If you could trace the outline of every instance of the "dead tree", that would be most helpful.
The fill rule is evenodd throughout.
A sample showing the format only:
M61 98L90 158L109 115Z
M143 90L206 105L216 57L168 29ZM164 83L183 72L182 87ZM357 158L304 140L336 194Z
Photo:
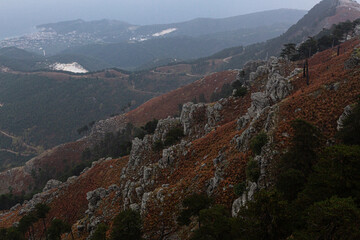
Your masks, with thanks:
M309 84L309 79L310 81L309 72L309 68L308 59L306 59L306 64L305 62L306 66L306 82L308 86Z
M306 78L306 82L308 86L309 84L309 78L310 80L309 75L309 67L308 60L306 57L306 59L303 66L303 78L307 77Z

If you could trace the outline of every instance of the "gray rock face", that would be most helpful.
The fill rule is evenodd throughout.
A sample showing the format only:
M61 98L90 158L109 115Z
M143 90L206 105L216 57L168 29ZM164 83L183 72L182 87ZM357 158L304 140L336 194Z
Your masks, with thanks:
M221 152L220 151L218 155L213 161L213 162L215 169L214 177L210 179L207 185L207 195L210 196L211 196L218 186L223 179L223 167L226 161L226 159L225 155Z
M115 184L113 184L109 186L108 191L109 192L117 191L120 190L118 186Z
M152 175L153 169L149 167L146 167L145 165L143 172L143 179L145 182L149 181Z
M360 48L355 48L354 51L351 56L346 62L345 60L345 68L348 69L352 69L358 67L360 64Z
M106 133L112 132L116 132L120 130L125 129L127 122L125 119L124 115L120 115L104 120L102 120L98 122L92 127L91 134L91 138L88 139L95 140L94 143L100 140L104 137Z
M287 79L291 79L304 71L303 70L302 68L295 68L290 74L287 78Z
M14 206L10 208L10 212L17 210L17 208L21 207L21 204L19 203Z
M190 102L183 105L183 106L180 118L181 123L183 126L185 135L193 135L203 129L203 127L197 126L202 123L206 120L206 105L202 103L196 104L194 104Z
M279 74L275 73L270 76L266 85L266 88L265 95L270 98L273 102L277 102L283 99L289 95L292 89L291 85L287 82L289 81L283 77Z
M88 210L87 214L92 215L89 213L91 213L97 208L100 201L107 196L108 193L106 189L102 188L98 188L93 191L88 192L86 197L89 203L88 204Z
M349 105L344 108L344 112L342 114L339 118L337 122L337 130L340 131L344 126L344 122L347 117L352 113L352 107L353 106Z
M256 183L248 182L247 185L247 191L239 198L233 203L233 207L232 212L233 216L236 216L240 208L245 205L246 202L252 199L254 194L258 189L262 189L269 186L269 182L267 178L268 168L269 164L274 157L278 153L272 150L271 146L273 142L273 139L271 135L268 135L268 141L266 145L262 149L261 154L256 156L254 160L258 162L260 167L260 175L258 180ZM261 128L267 133L273 132L276 126L277 118L277 114L276 114L279 109L280 108L276 105L264 108L261 112L257 118L252 119L249 125L241 135L234 138L240 151L244 151L248 150L250 140L260 131L254 126L257 124L258 118L262 116L266 116L266 120L261 123Z
M270 103L267 94L263 92L256 92L258 93L253 93L251 96L251 106L248 110L248 115L252 118L253 118L259 115L260 112L266 107L270 105Z
M165 197L164 193L164 189L163 188L159 188L156 193L156 199L160 201L160 202L164 202Z
M259 66L256 70L255 72L251 72L250 75L250 79L249 77L250 82L252 82L259 78L260 77L261 77L269 73L270 69L265 65L261 66Z
M159 120L155 131L153 137L153 142L155 142L159 140L164 141L169 131L170 130L176 127L177 127L181 126L179 118L174 118L168 117L167 119Z
M281 60L275 57L271 57L267 64L261 67L258 67L260 73L264 74L268 73L268 77L265 88L265 92L256 92L251 95L251 106L248 110L248 113L238 119L238 129L241 129L247 125L251 119L256 118L262 113L265 108L280 101L286 97L291 93L292 87L290 81L294 76L298 74L301 69L296 69L287 77L281 76L282 69L282 65ZM254 73L255 78L258 74Z
M144 193L142 198L141 205L141 213L144 213L146 210L147 203L150 198L151 197L153 193L151 192L146 192L148 193Z
M69 177L67 180L67 184L73 183L75 181L77 181L75 180L79 177L75 176L71 176L73 177Z
M133 168L139 165L142 160L147 159L147 152L151 150L152 144L152 139L150 135L146 135L143 140L136 138L132 141L132 147L130 153L129 161L128 163L128 167Z
M172 146L167 149L164 149L162 154L162 158L160 159L159 163L162 168L165 168L171 166L177 155L176 152L177 152L176 149L177 146L175 145L176 146Z
M360 24L359 24L355 26L354 31L354 36L360 36Z
M211 129L217 125L217 123L221 121L222 119L221 110L223 109L223 105L220 101L212 105L208 105L206 109L207 120L206 129L205 129L207 133L211 131ZM222 101L226 101L225 99Z
M240 130L242 129L250 122L251 118L249 114L248 113L238 119L237 122L237 129Z
M128 180L122 190L122 196L124 200L124 207L126 207L130 204L132 204L136 202L136 194L135 190L137 183L130 180Z
M140 186L141 187L137 187L135 190L136 193L138 198L141 199L144 192L144 188Z
M236 143L238 148L240 151L244 151L248 149L248 146L251 139L256 133L257 132L254 126L249 126L241 135L235 138Z
M240 83L244 86L249 86L251 81L253 81L255 78L254 74L255 75L257 71L258 67L262 66L266 63L263 61L260 60L256 61L248 61L248 62L244 64L243 69L240 70L237 76L236 80L242 82ZM260 69L259 70L258 74L260 75L262 70L268 71L264 69Z
M268 62L268 64L270 67L270 72L273 73L278 73L280 74L281 69L281 65L279 59L280 58L275 57L271 57Z
M103 199L104 199L112 192L116 192L120 189L117 185L113 184L107 189L103 188L99 188L89 192L85 195L88 201L88 208L85 213L87 216L86 220L84 223L86 225L82 224L79 226L83 229L85 229L85 225L88 227L86 229L90 234L88 238L89 239L90 239L99 223L103 222L103 216L95 216L95 212L96 210L100 205Z
M36 205L39 203L45 203L47 204L51 202L53 198L57 195L57 192L49 193L48 191L46 192L39 193L34 195L32 199L22 206L22 208L19 213L21 215L26 214L34 210Z
M48 181L43 189L43 192L59 187L62 183L63 182L56 180L52 179Z
M265 73L268 68L268 76L264 92L259 92L251 94L251 106L246 114L238 119L237 124L238 130L242 129L248 125L241 135L234 138L240 151L248 151L249 143L253 136L261 130L267 132L271 132L276 125L276 112L278 108L276 104L289 95L292 89L290 81L293 77L300 73L300 69L295 69L287 78L281 75L283 71L282 64L282 59L271 57L267 64L260 72ZM257 183L247 182L247 191L239 198L234 201L232 208L232 215L236 216L242 206L244 206L246 202L252 199L254 194L258 188L263 188L267 186L266 176L269 163L276 153L272 151L270 147L272 140L271 136L267 136L270 137L268 144L263 147L261 154L255 157L255 160L259 162L260 170L260 176ZM259 75L255 72L252 76L254 79ZM265 116L266 120L262 122L257 122Z
M241 207L245 206L246 202L252 200L255 193L257 189L257 184L252 182L248 182L247 184L247 188L243 195L234 201L232 207L232 216L235 217L237 216L241 208Z
M130 209L136 211L140 211L141 207L136 203L132 204L129 206Z
M190 146L188 142L184 141L181 141L181 143L176 145L174 145L168 148L163 150L162 157L159 161L159 166L162 168L167 168L172 166L175 159L181 156L181 155L185 156L187 153L187 148Z
M223 99L212 105L208 105L201 103L197 104L189 103L184 104L183 107L180 119L182 125L184 129L184 134L193 138L198 138L205 134L210 132L222 119L221 111L226 103L227 103L227 99Z

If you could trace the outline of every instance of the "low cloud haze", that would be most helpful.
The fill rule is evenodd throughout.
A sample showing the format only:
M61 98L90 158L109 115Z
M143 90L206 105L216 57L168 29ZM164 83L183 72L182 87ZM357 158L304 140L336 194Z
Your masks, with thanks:
M177 22L188 20L199 17L205 17L218 18L238 15L266 10L282 8L305 9L309 9L320 1L318 0L306 0L300 1L290 0L286 1L280 0L255 0L251 1L239 0L0 0L0 38L15 36L34 30L34 26L45 23L76 19L95 20L104 18L122 20L130 23L143 25L148 24Z

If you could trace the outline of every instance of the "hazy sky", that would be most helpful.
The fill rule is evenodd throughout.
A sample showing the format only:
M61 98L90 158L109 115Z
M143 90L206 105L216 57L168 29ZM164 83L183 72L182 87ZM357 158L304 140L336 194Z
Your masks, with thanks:
M231 0L0 0L0 38L12 36L31 31L31 28L39 24L67 20L79 19L90 20L102 19L104 18L121 20L135 24L167 23L188 20L199 17L211 17L216 18L232 16L265 10L284 8L309 9L321 0L318 0Z

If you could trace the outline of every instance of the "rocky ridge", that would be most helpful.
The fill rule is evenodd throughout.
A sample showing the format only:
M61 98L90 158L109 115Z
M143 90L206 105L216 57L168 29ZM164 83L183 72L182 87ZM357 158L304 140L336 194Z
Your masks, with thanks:
M65 168L66 163L73 165L82 161L81 156L82 152L88 147L92 146L102 139L105 134L109 132L115 132L122 129L130 122L138 126L144 125L145 123L154 119L160 119L165 118L170 115L175 115L178 111L178 105L191 100L194 96L203 93L208 100L212 92L217 89L221 88L222 84L233 81L238 71L226 71L224 72L212 74L191 84L185 86L168 93L155 98L145 103L136 109L125 114L120 115L104 120L98 122L92 127L90 135L82 138L75 142L63 144L48 150L27 162L25 166L16 168L0 173L0 194L5 194L9 192L8 186L12 186L13 193L18 194L22 192L31 192L32 188L38 187L42 188L46 181L37 186L37 176L41 176L40 169L48 174L48 179L54 178L58 177Z
M328 140L336 133L339 118L343 113L345 107L355 102L360 90L359 72L357 68L345 69L345 62L351 58L360 42L354 39L341 46L350 50L336 57L333 48L318 54L309 60L311 81L308 87L295 65L280 58L271 58L262 65L257 66L255 70L244 79L249 92L245 97L239 98L230 97L211 104L185 104L180 118L170 117L159 122L154 134L145 136L143 140L135 138L130 156L124 159L102 159L78 177L72 178L53 189L58 183L53 181L49 182L46 192L36 196L35 201L47 202L54 207L50 215L65 218L73 224L73 229L77 238L82 239L90 236L98 223L103 222L110 223L117 212L127 208L140 210L144 219L145 237L150 239L162 237L165 232L168 239L186 239L186 230L177 226L175 221L176 215L180 208L182 199L194 192L206 193L218 203L231 207L234 216L245 202L251 199L255 191L272 184L270 166L280 153L279 149L286 149L291 134L290 123L293 119L300 118L311 122L323 131ZM246 180L244 171L246 163L253 154L249 149L249 143L253 137L263 131L268 135L268 142L254 159L260 165L260 178L255 182L247 181L247 191L240 197L234 195L233 188L235 184ZM184 129L185 137L179 142L160 151L153 148L154 142L164 138L173 126L180 126ZM22 206L17 206L10 212L3 213L0 224L6 226L15 222L21 217L20 211L27 208L27 203ZM74 216L69 216L69 208L73 201L67 203L66 199L77 199L79 208Z
M133 146L130 154L128 163L121 171L117 185L112 185L107 189L101 187L86 193L86 198L88 201L88 208L85 212L85 217L76 228L83 230L84 227L91 235L97 224L107 219L100 216L96 216L96 209L100 207L103 201L110 197L111 193L114 192L112 202L121 202L120 208L128 208L139 210L144 214L148 211L148 201L155 201L164 203L166 197L171 197L171 194L166 194L171 184L165 183L159 185L159 176L164 174L164 170L168 172L168 179L179 167L180 159L194 153L191 149L192 144L191 141L202 137L216 130L223 118L223 110L229 105L234 105L235 98L231 97L212 104L196 104L190 103L184 104L180 118L173 118L169 117L159 121L154 134L145 136L142 140L137 138L133 140ZM262 108L254 107L257 103L254 97L259 93L253 93L251 98L252 102L248 111L242 118L247 118L246 116L257 114L260 115L261 111L269 105L271 101L277 101L283 96L288 95L291 87L288 81L277 72L280 67L279 59L275 58L271 58L266 64L258 67L259 68L267 69L263 72L271 72L267 80L274 85L268 85L263 93L269 104ZM228 165L227 154L226 150L219 150L217 156L211 161L215 169L212 177L205 180L205 187L208 195L215 195L220 184L224 179L224 172ZM166 135L171 129L180 125L184 130L185 138L178 144L169 147L159 152L153 151L153 143L160 140L164 141ZM50 180L44 189L44 193L37 195L29 202L22 206L21 215L31 210L34 205L42 200L48 202L52 201L56 194L50 195L47 193L57 186L59 191L66 187L68 183L62 184L54 180ZM249 141L252 135L243 135L247 130L246 128L241 136L245 141ZM206 167L206 164L199 164L200 169ZM256 115L249 118L255 118L254 122L260 117ZM102 163L100 159L100 163L95 162L92 167ZM76 181L76 176L74 178L68 181ZM90 171L92 169L88 169L83 175ZM204 156L205 161L209 156ZM99 126L94 129L101 129ZM257 80L252 77L253 81Z

